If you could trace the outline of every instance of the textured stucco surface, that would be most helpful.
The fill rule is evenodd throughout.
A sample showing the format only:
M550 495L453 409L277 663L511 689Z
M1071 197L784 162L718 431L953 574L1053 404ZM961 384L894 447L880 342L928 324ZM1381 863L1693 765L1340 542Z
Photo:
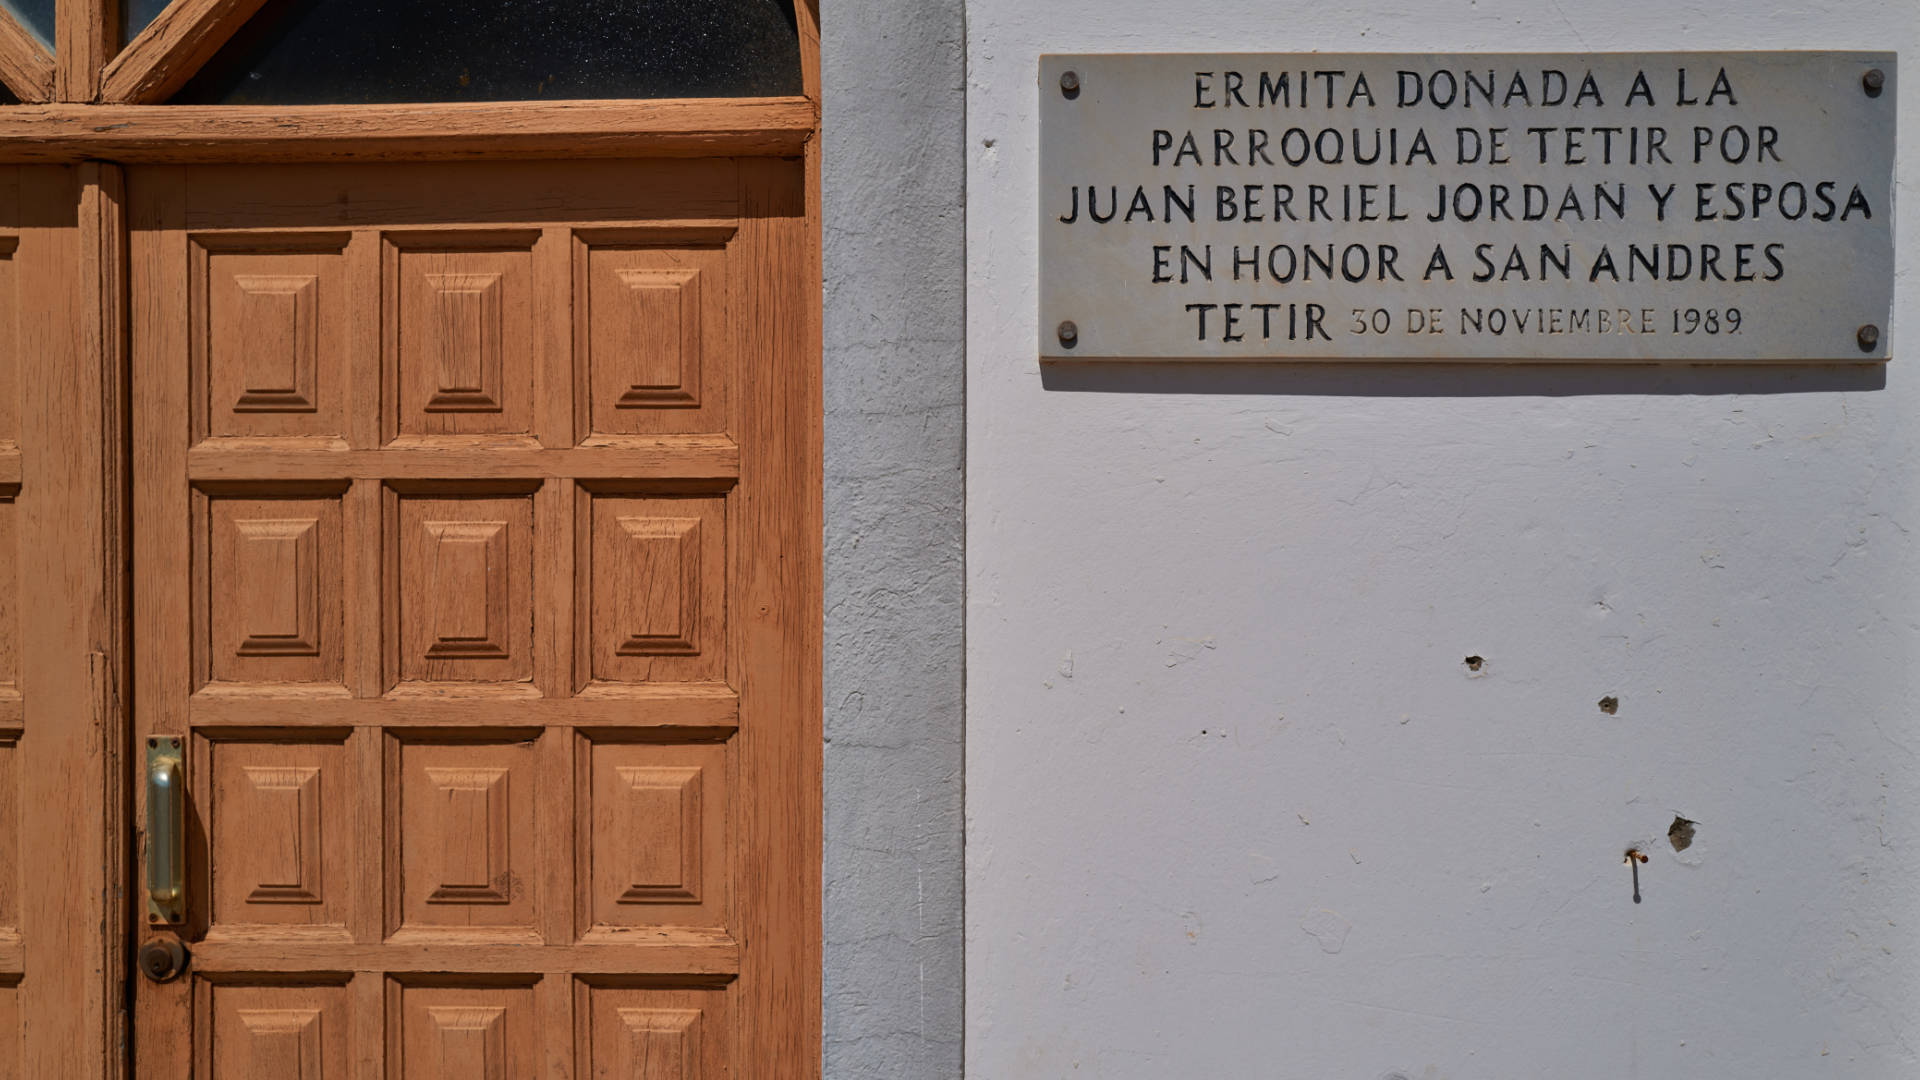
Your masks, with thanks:
M1916 437L1920 432L1920 77L1913 0L1835 0L1809 5L1697 0L1167 3L1162 0L973 0L968 6L967 1074L981 1079L1238 1077L1475 1080L1773 1077L1903 1080L1920 1074L1920 753ZM1043 373L1035 358L1036 58L1045 51L1543 51L1883 48L1903 53L1893 364L1873 369L1133 367ZM1623 849L1650 849L1635 906ZM1675 814L1699 823L1685 852L1666 840Z
M960 1075L962 963L961 764L964 303L962 18L959 0L825 0L822 12L826 484L825 821L825 1072L833 1080L942 1080Z

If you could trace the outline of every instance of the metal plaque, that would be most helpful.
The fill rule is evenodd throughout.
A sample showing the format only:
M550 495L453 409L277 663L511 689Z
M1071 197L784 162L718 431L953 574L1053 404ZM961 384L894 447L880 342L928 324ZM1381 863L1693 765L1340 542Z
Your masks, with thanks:
M1042 357L1355 360L1876 361L1887 358L1892 297L1896 71L1894 53L1740 52L1640 54L1244 54L1052 55L1040 59L1039 336Z

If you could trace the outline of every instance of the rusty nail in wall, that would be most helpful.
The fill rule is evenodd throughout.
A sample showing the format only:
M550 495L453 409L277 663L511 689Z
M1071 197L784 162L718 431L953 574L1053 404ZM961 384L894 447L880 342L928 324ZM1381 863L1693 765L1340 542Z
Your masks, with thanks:
M1629 848L1625 855L1625 860L1631 869L1633 889L1632 899L1634 903L1638 904L1642 902L1638 876L1639 865L1648 861L1648 856L1636 848Z

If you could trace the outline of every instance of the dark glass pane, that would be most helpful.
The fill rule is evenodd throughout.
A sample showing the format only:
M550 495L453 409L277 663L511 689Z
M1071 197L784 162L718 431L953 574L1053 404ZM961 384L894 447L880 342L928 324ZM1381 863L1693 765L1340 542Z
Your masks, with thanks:
M271 0L172 100L182 103L259 104L352 103L596 98L781 96L802 94L797 30L789 0Z
M169 0L121 0L122 43L129 43L143 30L168 6Z
M55 0L0 0L17 21L51 51L53 47L55 32Z

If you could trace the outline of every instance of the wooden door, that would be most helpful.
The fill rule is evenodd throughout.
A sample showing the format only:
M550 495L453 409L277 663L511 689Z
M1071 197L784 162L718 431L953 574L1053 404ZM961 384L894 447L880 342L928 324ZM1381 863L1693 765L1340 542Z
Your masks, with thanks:
M817 355L807 345L818 297L801 162L780 158L645 162L149 167L129 173L133 394L135 739L182 739L188 798L185 922L169 926L135 896L139 942L181 939L193 955L185 978L135 981L135 1072L146 1078L803 1077L818 1074L820 469Z
M116 786L119 625L113 617L122 567L111 502L121 488L109 432L119 431L115 303L118 263L109 255L118 244L118 176L109 165L76 168L0 167L0 1078L90 1078L111 1075L117 1063L124 971L116 936L102 933L113 917L122 814Z

